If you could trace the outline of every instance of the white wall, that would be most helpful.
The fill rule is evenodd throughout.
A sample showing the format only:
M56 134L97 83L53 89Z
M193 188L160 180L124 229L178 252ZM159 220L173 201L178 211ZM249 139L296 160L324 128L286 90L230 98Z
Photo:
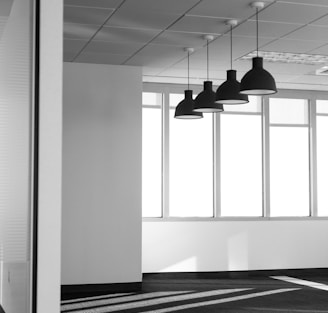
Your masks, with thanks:
M172 272L221 271L256 270L275 269L314 268L328 267L328 251L327 247L328 229L328 220L298 221L217 221L211 222L191 221L185 222L181 221L175 222L143 222L143 272Z
M142 77L141 68L135 67L64 63L63 118L63 187L62 252L62 284L76 284L140 282L142 278L141 271L141 123Z

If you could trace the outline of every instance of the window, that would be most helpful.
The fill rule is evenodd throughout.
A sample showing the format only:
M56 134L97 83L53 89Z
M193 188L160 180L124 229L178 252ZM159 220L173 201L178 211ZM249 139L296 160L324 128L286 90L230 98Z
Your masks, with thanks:
M143 93L142 124L142 212L144 217L162 217L162 190L162 121L162 94L156 93Z
M143 92L143 120L142 205L144 217L167 218L217 218L306 217L316 216L328 217L328 195L326 191L328 183L328 151L326 138L328 133L328 100L318 100L312 105L313 93L280 91L281 97L269 96L264 98L251 96L249 104L239 105L224 105L224 112L217 114L204 114L204 119L190 120L174 119L175 106L183 99L183 91L176 87L166 86L162 92Z
M327 144L328 124L328 100L317 100L316 105L317 105L316 109L317 113L316 119L317 131L316 130L317 136L317 196L318 216L328 216L328 195L327 191L328 181L328 148Z
M174 118L175 107L183 98L183 94L170 94L169 141L169 200L169 208L170 216L181 217L213 217L213 133L212 114L204 114L204 119L190 120L182 120Z
M274 98L269 101L270 127L270 209L271 216L310 216L309 183L309 136L308 113L308 101L303 99L286 99Z
M261 97L250 97L250 103L243 105L225 105L225 113L220 114L220 132L221 188L220 199L221 197L221 216L262 216L262 138ZM246 112L253 114L244 114Z

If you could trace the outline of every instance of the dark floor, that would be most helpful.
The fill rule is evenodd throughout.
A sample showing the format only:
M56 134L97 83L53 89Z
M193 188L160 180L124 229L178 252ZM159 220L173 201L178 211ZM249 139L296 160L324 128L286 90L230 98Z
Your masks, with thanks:
M328 312L328 269L323 270L281 271L231 273L227 274L220 273L184 274L150 274L144 275L142 292L126 293L105 295L87 299L69 300L62 302L62 312L91 313L124 312L129 313L146 313L187 312L194 313L198 312L207 313L216 312L239 313L253 312L276 313L299 312L317 313ZM296 279L300 280L290 282L279 279ZM272 276L279 278L275 280Z

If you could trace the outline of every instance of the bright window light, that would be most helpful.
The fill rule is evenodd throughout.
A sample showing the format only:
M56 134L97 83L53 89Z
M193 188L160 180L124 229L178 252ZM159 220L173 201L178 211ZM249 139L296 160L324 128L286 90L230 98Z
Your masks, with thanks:
M262 216L262 156L261 115L239 115L221 114L221 172L221 212L222 216Z
M308 124L308 104L307 100L303 99L292 99L270 98L270 124Z
M174 113L175 107L183 98L183 94L170 94L170 108L169 163L169 178L169 199L169 207L170 216L179 217L213 217L213 145L212 114L204 114L204 119L192 120L180 120L174 118Z
M162 104L162 95L154 93L143 93L143 97L144 105L142 111L142 213L143 217L162 217L162 198L161 194L162 188L162 118L161 108Z
M316 103L316 112L319 114L328 114L328 100L317 100Z
M328 116L317 116L317 190L318 198L317 202L318 206L318 216L328 216L328 195L327 191L328 181L328 162L327 164L328 156L328 147L327 143L328 125Z
M307 101L303 99L270 99L270 202L270 210L271 216L310 216L310 204L309 195L310 191L309 174L309 131L308 126ZM305 126L293 126L293 124L304 124ZM273 126L276 122L280 126Z

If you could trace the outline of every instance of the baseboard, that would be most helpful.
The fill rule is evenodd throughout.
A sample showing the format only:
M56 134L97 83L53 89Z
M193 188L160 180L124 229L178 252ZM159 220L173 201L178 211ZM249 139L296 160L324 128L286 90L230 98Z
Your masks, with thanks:
M303 277L324 276L328 276L328 268L309 268L305 269L285 269L265 270L243 271L233 271L211 272L177 272L155 273L143 273L143 280L160 279L205 279L228 278L234 278L238 279L256 277L281 276L299 276Z
M64 300L79 298L109 294L114 293L137 292L142 290L142 282L135 282L131 283L124 283L102 284L90 284L68 285L61 285L61 299Z

